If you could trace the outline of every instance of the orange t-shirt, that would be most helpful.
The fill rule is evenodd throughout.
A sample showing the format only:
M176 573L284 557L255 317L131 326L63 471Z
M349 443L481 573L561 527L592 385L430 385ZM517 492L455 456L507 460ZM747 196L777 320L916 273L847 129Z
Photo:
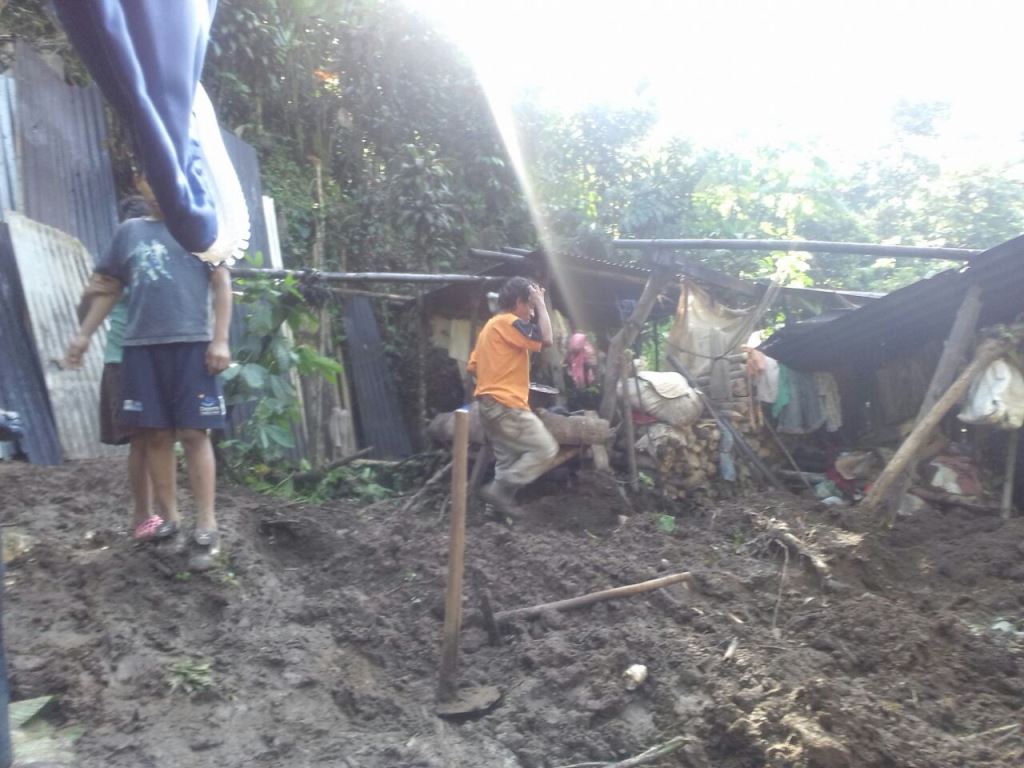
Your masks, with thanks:
M520 319L514 313L504 312L491 318L480 332L468 364L468 371L477 377L476 396L490 395L509 408L528 410L529 368L529 353L540 351L542 347L540 332L536 326Z

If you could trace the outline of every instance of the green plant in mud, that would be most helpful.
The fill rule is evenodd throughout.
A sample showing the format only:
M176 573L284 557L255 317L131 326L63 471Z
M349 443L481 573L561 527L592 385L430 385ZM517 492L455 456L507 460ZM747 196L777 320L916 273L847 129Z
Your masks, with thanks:
M245 324L233 345L236 362L224 373L225 389L228 405L252 407L252 412L233 439L225 442L224 447L236 468L257 466L282 461L296 445L291 426L300 418L300 405L295 383L297 376L321 376L333 382L342 369L338 362L321 355L312 347L294 342L291 333L315 327L316 320L306 303L298 280L290 276L282 279L246 278L236 280L236 301L245 313ZM263 259L258 255L248 258L251 264L259 267Z
M168 685L172 692L181 691L190 696L214 689L216 684L211 671L212 662L207 661L203 662L192 659L184 659L173 663L168 671L167 680Z

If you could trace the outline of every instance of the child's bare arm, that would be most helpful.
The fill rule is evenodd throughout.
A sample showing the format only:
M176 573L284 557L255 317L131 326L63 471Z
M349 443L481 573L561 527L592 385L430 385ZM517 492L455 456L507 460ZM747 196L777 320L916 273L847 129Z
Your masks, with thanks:
M84 316L80 316L80 326L77 334L68 347L65 361L68 367L77 368L81 366L83 356L88 347L92 335L108 316L118 301L122 291L122 284L116 279L102 274L94 273L82 297L79 307L85 309Z
M214 319L213 338L207 350L206 363L210 374L222 373L230 364L229 332L232 308L232 300L230 273L225 267L217 267L211 277L211 284L213 292L213 311Z

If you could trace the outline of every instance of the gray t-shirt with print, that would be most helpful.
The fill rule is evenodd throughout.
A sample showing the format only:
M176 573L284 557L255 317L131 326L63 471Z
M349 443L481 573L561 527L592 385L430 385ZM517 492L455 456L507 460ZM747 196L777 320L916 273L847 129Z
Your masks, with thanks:
M114 277L130 289L124 335L123 346L138 346L210 340L210 285L211 267L183 249L171 235L161 220L137 218L127 220L118 227L109 251L96 267L96 271Z

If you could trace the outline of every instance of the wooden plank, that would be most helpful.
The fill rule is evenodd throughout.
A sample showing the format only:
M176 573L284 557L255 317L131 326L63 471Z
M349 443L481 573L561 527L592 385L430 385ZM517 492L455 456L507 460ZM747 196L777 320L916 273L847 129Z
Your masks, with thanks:
M643 593L677 583L690 581L692 577L691 572L682 572L634 584L609 589L577 597L542 604L528 607L503 611L493 614L498 623L514 618L530 618L538 616L547 611L564 611L588 606L595 603Z

